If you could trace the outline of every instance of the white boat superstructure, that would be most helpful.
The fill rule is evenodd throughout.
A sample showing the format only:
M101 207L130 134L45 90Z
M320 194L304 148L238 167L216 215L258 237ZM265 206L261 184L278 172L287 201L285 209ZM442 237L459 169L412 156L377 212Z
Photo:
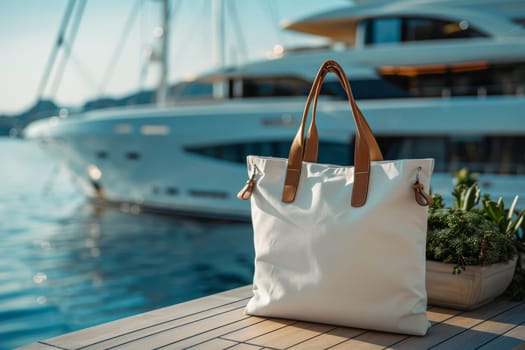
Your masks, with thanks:
M315 50L294 50L272 59L209 73L192 81L183 82L174 87L172 104L164 106L134 106L93 111L66 118L55 117L33 123L25 131L26 137L36 139L72 173L75 181L87 196L133 207L223 218L245 219L249 217L249 203L237 200L236 194L247 179L245 156L251 154L287 157L313 76L324 59L333 59L341 63L347 72L360 107L367 118L387 159L422 157L434 157L437 163L432 183L432 191L448 195L452 189L452 174L463 166L480 173L481 191L508 198L516 194L525 195L525 48L525 4L519 1L483 1L483 7L472 2L428 1L365 2L288 24L289 29L329 37L334 43L333 47ZM348 105L333 77L326 82L319 108L318 125L321 142L319 161L327 163L352 164L354 130ZM213 100L213 85L222 84L227 96Z

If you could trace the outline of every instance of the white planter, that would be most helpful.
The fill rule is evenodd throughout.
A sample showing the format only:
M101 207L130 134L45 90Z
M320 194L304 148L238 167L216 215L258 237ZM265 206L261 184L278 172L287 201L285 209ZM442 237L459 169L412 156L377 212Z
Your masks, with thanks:
M513 277L518 256L509 262L484 266L467 266L466 270L462 270L460 274L455 275L452 273L454 265L431 261L426 261L426 286L429 305L440 306L466 310L474 309L491 301L496 297L502 294L509 285Z

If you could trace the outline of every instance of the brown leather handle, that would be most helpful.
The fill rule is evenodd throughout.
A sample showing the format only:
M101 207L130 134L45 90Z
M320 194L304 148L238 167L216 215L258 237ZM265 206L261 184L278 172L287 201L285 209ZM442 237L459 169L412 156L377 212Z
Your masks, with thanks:
M337 76L341 85L345 91L351 105L353 104L356 110L363 122L364 132L366 135L370 149L370 159L374 161L383 159L381 151L368 123L364 117L354 98L349 83L343 70L341 75L339 70L334 70L334 72ZM322 82L319 82L319 89L317 89L314 95L314 106L312 112L312 118L306 138L306 146L304 152L303 160L309 162L317 162L318 158L318 151L319 139L316 124L316 115L318 98L321 90Z
M348 80L341 66L336 61L328 60L322 64L313 83L312 88L308 96L300 127L291 145L282 197L282 202L294 202L300 177L303 160L317 161L318 137L315 116L318 98L324 78L329 72L335 73L347 94L356 127L354 162L354 184L351 201L353 207L363 206L366 202L370 172L370 160L382 160L382 156L372 131L358 107L353 96ZM308 131L307 144L311 146L304 147L304 131L309 109L313 99L314 105L312 113L312 120Z

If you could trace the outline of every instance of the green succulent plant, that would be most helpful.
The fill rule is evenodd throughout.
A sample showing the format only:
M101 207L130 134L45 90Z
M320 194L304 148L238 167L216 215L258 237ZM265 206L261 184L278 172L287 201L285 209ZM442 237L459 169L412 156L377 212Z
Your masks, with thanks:
M518 233L523 223L525 216L525 210L517 211L516 207L519 197L516 195L510 207L507 210L501 197L496 201L491 200L489 195L485 195L481 201L484 214L490 220L498 226L500 232L508 236L513 239L517 238Z
M475 183L469 186L465 184L461 183L456 185L452 194L455 199L454 207L465 211L469 211L476 207L479 203L481 195L479 186Z

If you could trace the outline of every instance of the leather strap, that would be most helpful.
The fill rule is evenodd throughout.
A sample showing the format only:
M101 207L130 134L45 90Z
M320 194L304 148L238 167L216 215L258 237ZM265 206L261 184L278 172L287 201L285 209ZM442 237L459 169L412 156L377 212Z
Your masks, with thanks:
M342 76L338 70L333 71L337 76L341 85L345 91L349 100L350 106L354 105L359 117L364 123L364 131L367 135L367 140L369 140L370 152L370 159L374 161L383 160L382 153L369 125L355 101L350 85L345 75L344 70ZM319 88L314 97L314 106L312 112L312 120L310 124L306 140L306 146L303 160L307 162L317 162L318 158L318 147L319 141L316 123L317 100L320 94L321 85Z
M315 114L322 83L326 75L331 72L336 74L342 86L347 94L356 127L354 162L354 184L351 201L353 207L363 206L366 202L370 173L370 161L383 159L376 140L369 126L355 101L347 78L341 66L336 61L328 60L322 64L315 78L305 106L300 127L291 145L282 196L282 202L294 202L301 173L302 161L317 161L318 145L318 135L315 120ZM309 109L313 99L314 104L312 114L312 120L309 127L306 143L304 147L304 131Z

